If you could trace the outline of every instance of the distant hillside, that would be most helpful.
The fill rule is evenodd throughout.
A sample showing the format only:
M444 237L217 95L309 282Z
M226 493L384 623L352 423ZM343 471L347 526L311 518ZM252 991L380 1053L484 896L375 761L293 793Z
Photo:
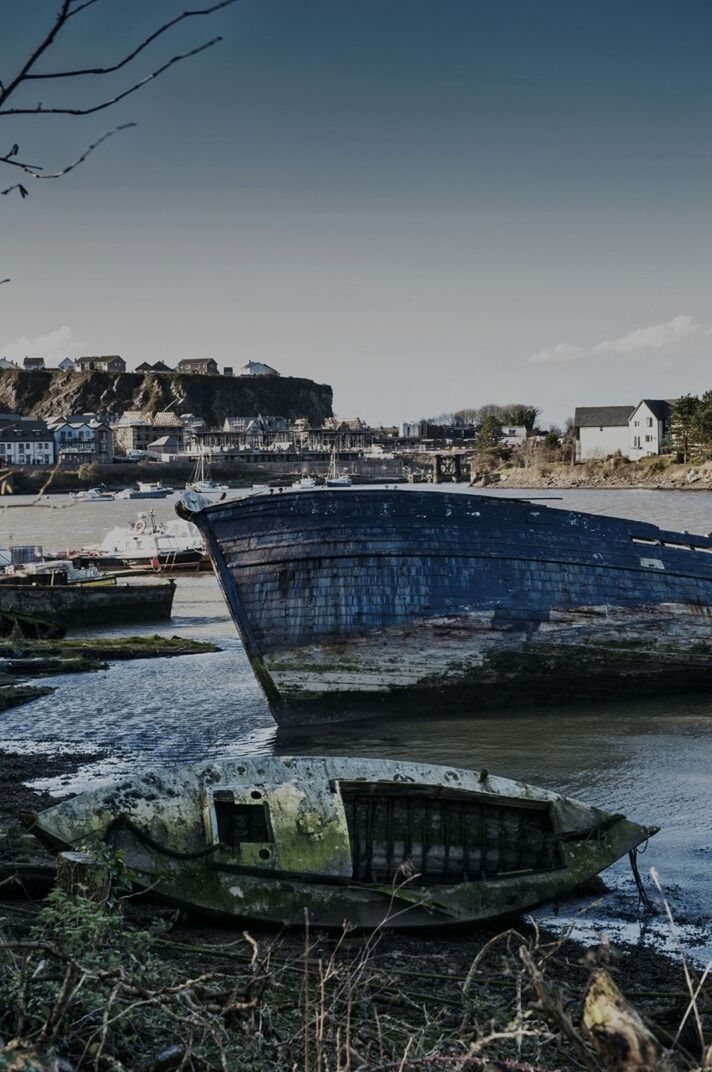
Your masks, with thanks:
M278 415L291 418L306 417L316 425L332 414L332 387L303 378L285 377L236 377L143 373L116 374L97 372L77 373L54 371L0 370L0 411L14 411L22 415L46 418L53 415L100 411L119 413L132 408L151 415L170 406L172 413L192 413L203 418L209 426L219 426L226 416Z

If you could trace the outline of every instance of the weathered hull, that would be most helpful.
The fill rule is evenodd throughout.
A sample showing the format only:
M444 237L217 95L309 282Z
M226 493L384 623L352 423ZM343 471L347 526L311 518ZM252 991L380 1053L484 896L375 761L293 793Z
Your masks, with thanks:
M173 582L151 585L116 584L37 586L0 584L0 611L18 611L39 616L46 616L66 627L106 625L128 622L157 621L170 618L175 589Z
M203 532L223 590L253 666L277 721L285 725L410 712L473 712L482 707L712 687L712 539L662 531L650 524L544 508L526 501L432 491L359 489L318 491L261 496L206 508L190 516Z
M656 831L541 789L474 771L415 763L339 758L262 757L154 773L71 799L39 815L34 830L54 847L95 849L106 842L118 849L133 881L175 905L240 921L302 926L306 918L320 926L341 928L345 921L360 927L428 928L472 923L527 909L568 892L634 848Z

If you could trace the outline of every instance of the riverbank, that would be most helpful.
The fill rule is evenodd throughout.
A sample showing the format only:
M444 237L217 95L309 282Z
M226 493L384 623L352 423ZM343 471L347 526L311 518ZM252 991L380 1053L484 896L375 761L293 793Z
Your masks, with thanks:
M535 460L526 465L507 464L477 472L473 483L474 487L499 487L523 490L537 488L581 489L598 490L643 488L653 490L712 490L712 460L698 465L675 463L670 457L648 457L634 463L622 457L614 457L599 461L588 461L572 465L568 462Z
M644 947L612 947L604 937L597 947L585 948L564 932L540 931L521 918L448 936L304 932L243 931L189 917L125 895L119 866L114 871L114 895L106 903L54 893L48 898L3 890L0 995L0 1067L48 1072L60 1057L66 1070L110 1069L114 1072L235 1068L257 1072L280 1072L285 1068L358 1072L414 1072L418 1069L498 1070L545 1072L620 1068L610 1056L615 1047L635 1038L643 1047L642 1061L624 1066L632 1072L658 1068L658 1055L673 1042L690 1000L681 962ZM0 753L0 815L11 822L19 811L39 810L53 802L27 785L39 777L69 775L96 755ZM666 1069L702 1067L699 1036L689 1016ZM704 983L696 1000L700 1029L708 1040L712 1032L712 988ZM605 996L615 994L615 1015Z

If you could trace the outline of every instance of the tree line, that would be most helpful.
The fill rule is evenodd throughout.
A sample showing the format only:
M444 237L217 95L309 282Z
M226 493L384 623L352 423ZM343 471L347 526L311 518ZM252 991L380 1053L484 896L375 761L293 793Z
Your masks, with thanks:
M701 459L712 455L712 389L699 396L689 394L682 396L672 403L668 432L669 444L685 463L692 458Z

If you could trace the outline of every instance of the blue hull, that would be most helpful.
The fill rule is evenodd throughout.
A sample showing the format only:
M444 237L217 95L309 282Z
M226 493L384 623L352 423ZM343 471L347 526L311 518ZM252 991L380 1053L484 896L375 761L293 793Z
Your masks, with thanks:
M430 490L322 489L255 496L212 506L190 515L203 533L227 602L277 722L291 724L388 714L404 709L435 714L481 707L712 687L712 538L663 531L649 524L549 508L527 501Z

